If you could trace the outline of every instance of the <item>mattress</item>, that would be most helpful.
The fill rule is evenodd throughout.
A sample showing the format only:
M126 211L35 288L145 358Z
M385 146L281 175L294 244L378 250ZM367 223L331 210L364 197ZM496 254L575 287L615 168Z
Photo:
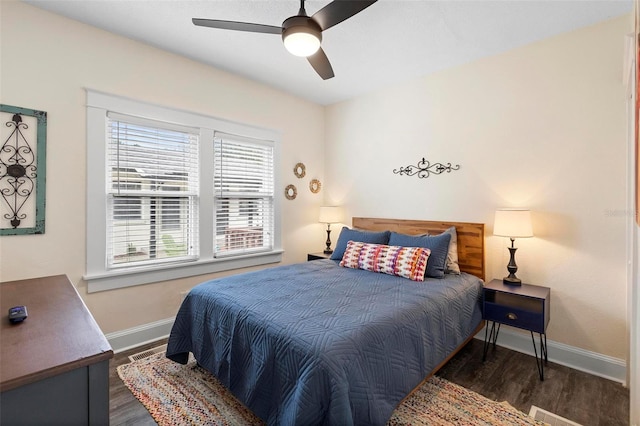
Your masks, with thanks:
M193 353L198 363L219 378L235 396L257 415L271 425L384 425L397 404L474 331L481 321L480 301L482 281L469 274L454 275L418 282L390 275L340 267L336 261L324 259L315 261L277 267L208 281L193 288L182 303L168 341L167 358L186 364L189 352Z

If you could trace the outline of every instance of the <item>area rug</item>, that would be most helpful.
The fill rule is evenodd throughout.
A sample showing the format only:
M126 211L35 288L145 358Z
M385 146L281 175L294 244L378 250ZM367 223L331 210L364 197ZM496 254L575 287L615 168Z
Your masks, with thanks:
M168 359L160 352L118 367L117 371L120 377L133 394L147 409L159 426L194 425L263 425L262 421L233 396L215 377L200 367L192 360L186 365L178 364ZM441 378L434 376L427 381L396 409L387 425L392 426L409 425L450 426L467 425L472 426L511 425L544 425L504 402L498 403Z

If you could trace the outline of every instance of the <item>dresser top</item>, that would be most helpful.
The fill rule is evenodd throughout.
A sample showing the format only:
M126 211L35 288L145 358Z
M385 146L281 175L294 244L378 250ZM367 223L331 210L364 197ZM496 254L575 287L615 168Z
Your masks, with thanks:
M112 349L73 285L65 275L46 277L0 283L0 309L2 314L0 330L0 391L5 391L75 369L109 359L114 355ZM22 323L11 324L8 319L8 311L12 306L26 305L28 316Z

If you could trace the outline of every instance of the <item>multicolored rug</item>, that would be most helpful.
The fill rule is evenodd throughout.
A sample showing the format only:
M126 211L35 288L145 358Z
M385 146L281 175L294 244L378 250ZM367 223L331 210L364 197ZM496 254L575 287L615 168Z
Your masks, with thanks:
M181 365L167 359L163 352L117 367L118 374L133 394L147 409L160 426L193 425L263 425L261 421L240 402L212 375L191 361L186 365ZM441 378L434 376L427 381L395 410L387 425L394 426L407 425L452 426L465 425L474 426L509 425L544 425L504 402L498 403Z

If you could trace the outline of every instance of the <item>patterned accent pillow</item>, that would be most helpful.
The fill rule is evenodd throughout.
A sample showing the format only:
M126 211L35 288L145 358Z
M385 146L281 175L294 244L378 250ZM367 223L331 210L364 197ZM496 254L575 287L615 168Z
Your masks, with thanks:
M340 266L357 269L365 270L403 277L416 281L424 281L425 272L431 251L427 248L394 246L359 242L350 240L347 244Z
M392 232L388 242L389 245L408 247L417 247L428 248L430 252L429 262L426 271L426 276L434 278L443 278L445 273L447 257L451 235L446 233L435 236L426 235L420 236L416 236Z

